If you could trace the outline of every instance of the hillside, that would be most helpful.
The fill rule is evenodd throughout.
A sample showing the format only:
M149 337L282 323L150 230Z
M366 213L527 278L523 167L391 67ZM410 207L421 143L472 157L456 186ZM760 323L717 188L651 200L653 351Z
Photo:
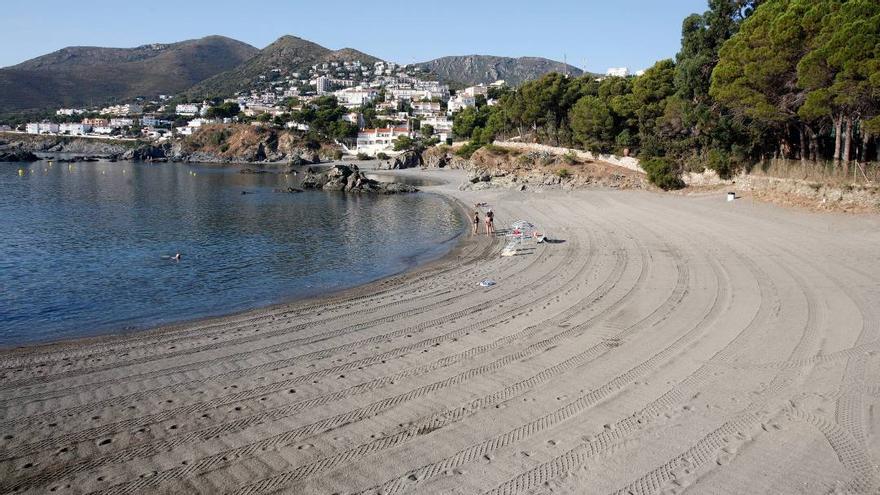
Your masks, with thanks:
M54 107L99 105L118 100L177 93L200 81L236 66L256 55L260 51L249 45L226 37L213 36L169 44L154 44L131 48L70 47L0 70L0 113L34 110Z
M282 73L305 72L315 64L336 61L353 61L358 60L365 64L371 65L380 59L349 48L345 48L335 51L301 38L288 35L280 38L262 50L255 56L239 66L214 76L196 85L188 91L187 95L193 98L211 96L228 96L240 91L249 89L259 82L259 77L267 74L274 69L280 69Z
M536 79L550 72L566 72L571 75L576 76L583 74L582 70L570 65L566 65L560 62L538 57L524 57L516 58L481 55L470 55L466 56L448 56L421 63L417 65L437 75L441 80L470 85L482 83L486 84L499 80L505 80L509 85L517 86L527 81Z

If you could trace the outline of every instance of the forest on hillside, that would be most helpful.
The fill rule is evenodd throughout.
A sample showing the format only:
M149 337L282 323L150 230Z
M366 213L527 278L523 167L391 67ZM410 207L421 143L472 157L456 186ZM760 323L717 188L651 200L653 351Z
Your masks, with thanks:
M681 187L681 172L713 169L724 178L774 159L801 159L806 167L827 163L846 174L852 164L877 161L877 138L880 133L880 3L875 0L710 0L707 12L688 16L683 22L681 46L675 59L661 60L640 76L596 78L588 76L574 78L555 73L498 95L498 105L466 109L455 116L455 134L471 141L462 151L466 154L495 139L513 137L548 144L583 148L589 151L637 155L654 183L665 188Z

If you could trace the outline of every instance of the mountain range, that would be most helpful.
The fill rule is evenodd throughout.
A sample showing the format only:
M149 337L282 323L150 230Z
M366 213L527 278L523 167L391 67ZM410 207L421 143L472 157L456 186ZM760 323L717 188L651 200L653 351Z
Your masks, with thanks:
M99 105L143 96L154 97L159 94L174 94L185 90L210 77L238 66L260 53L259 49L242 42L219 36L168 44L154 44L131 48L70 47L0 70L0 113L59 107Z
M307 72L314 65L326 62L358 60L365 64L371 65L380 59L349 48L345 48L334 51L312 42L293 36L288 35L280 38L243 63L227 71L214 75L190 88L186 93L194 98L223 95L229 95L248 88L254 80L276 68L281 68L288 72Z
M230 95L247 88L258 78L275 68L290 72L306 72L313 65L325 62L358 60L370 65L381 59L350 48L332 50L307 40L285 35L261 50L243 42L220 36L209 37L168 44L153 44L130 48L70 47L5 68L0 68L0 115L43 111L51 108L94 106L141 97L154 97L160 94L184 94L192 98ZM552 60L535 57L514 58L478 55L444 57L417 64L445 82L469 85L491 82L502 79L515 86L554 71L562 71L575 76L583 74L581 69Z

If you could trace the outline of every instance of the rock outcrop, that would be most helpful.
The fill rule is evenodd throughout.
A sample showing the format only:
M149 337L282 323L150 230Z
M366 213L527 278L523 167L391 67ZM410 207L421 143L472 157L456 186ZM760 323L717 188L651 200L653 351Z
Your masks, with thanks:
M448 166L454 156L451 152L449 147L444 145L445 146L437 146L426 149L422 154L422 166L426 168L444 168Z
M134 142L128 142L92 139L73 136L59 136L16 134L4 134L4 140L8 141L7 145L3 147L7 152L13 148L36 153L60 153L109 158L119 156L138 144Z
M419 191L415 187L404 184L379 182L368 178L361 172L357 166L337 165L324 172L309 167L301 182L301 188L306 189L318 189L326 191L340 191L358 193L388 194L409 193Z
M123 153L118 158L122 160L133 161L145 161L149 162L160 161L166 161L170 152L170 146L143 145L136 148L130 149Z
M624 168L606 164L602 162L584 161L571 156L562 156L540 152L525 153L496 146L478 149L468 161L456 155L451 160L448 166L452 168L461 168L469 171L468 180L460 188L476 190L496 188L521 190L555 188L571 189L597 186L602 187L626 189L642 189L648 187L647 181L643 175Z
M35 154L29 151L20 149L0 149L0 162L32 162L40 160Z
M341 152L338 146L324 145L318 148L312 143L306 141L301 134L294 131L280 130L266 126L262 127L242 124L210 124L202 127L192 135L180 142L175 143L171 156L174 161L216 163L272 163L296 166L319 163L335 159Z

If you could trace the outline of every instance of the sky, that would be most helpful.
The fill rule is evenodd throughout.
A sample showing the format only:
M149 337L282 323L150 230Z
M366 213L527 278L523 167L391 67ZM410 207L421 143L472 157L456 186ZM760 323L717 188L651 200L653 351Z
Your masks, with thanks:
M0 10L4 18L3 41L0 45L0 68L69 46L132 47L150 43L166 43L212 35L223 35L263 48L282 35L291 34L333 49L352 47L385 60L403 63L420 62L447 55L537 56L566 61L580 68L603 73L610 67L627 67L634 71L648 67L658 60L673 57L679 48L681 21L690 13L706 11L707 0L445 0L441 1L257 0L150 0L143 2L92 0L73 2L66 0L3 0Z

